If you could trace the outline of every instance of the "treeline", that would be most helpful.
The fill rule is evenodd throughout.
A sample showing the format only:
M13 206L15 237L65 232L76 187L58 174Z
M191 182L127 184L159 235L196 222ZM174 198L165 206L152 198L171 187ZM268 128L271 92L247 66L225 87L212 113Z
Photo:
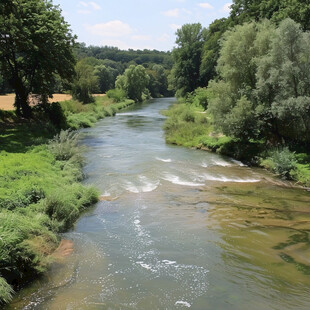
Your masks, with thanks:
M175 89L177 97L191 106L201 106L207 113L213 127L213 136L218 132L231 138L229 142L232 155L256 163L262 164L288 178L295 177L298 165L304 164L302 171L310 178L309 168L310 126L310 44L309 21L310 5L302 1L251 1L235 0L229 17L214 21L206 30L199 24L187 24L177 31L176 47L172 54L174 63L169 80L171 86ZM201 143L208 147L208 139L201 139ZM229 149L219 144L229 155ZM250 144L253 152L248 152ZM212 137L212 150L215 142ZM232 139L236 145L231 144Z
M91 46L87 47L82 43L75 50L76 57L79 59L75 67L76 75L71 86L71 91L74 98L84 103L88 103L94 100L91 94L98 93L105 93L110 90L114 90L107 94L117 101L127 98L139 101L147 99L173 95L172 91L168 90L168 79L172 66L172 58L170 53L144 50L145 51L122 51L117 48L109 47L97 47Z

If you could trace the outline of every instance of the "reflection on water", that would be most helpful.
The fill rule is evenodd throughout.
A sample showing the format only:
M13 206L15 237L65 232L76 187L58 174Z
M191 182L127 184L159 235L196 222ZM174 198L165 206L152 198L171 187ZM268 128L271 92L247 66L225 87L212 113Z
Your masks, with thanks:
M310 309L310 246L309 242L310 216L310 194L304 190L291 188L262 170L249 168L237 161L206 152L165 145L161 128L164 118L158 111L167 108L173 100L159 99L150 104L128 110L102 121L94 128L85 130L84 144L89 146L85 171L88 176L87 183L95 184L101 190L102 200L79 220L74 230L64 234L64 238L73 240L75 252L62 263L55 263L48 274L20 293L8 309L232 309Z

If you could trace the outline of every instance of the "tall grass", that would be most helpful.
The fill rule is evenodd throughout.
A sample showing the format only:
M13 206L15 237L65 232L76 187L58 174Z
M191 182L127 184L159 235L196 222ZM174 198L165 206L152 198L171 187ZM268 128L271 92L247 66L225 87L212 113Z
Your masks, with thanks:
M201 109L192 107L186 104L177 104L168 110L163 112L164 115L168 117L164 125L164 129L166 134L166 142L168 143L187 146L188 147L195 147L199 145L201 139L209 134L211 129L209 121L206 114L202 113Z
M62 131L46 145L37 146L25 153L14 153L0 152L0 287L0 302L8 302L12 293L12 288L18 287L21 282L34 274L44 272L48 265L47 255L51 253L57 245L57 234L71 227L81 213L98 200L98 193L96 189L84 186L77 182L82 178L83 150L78 143L79 135L71 131Z
M36 274L44 272L47 268L49 263L49 255L58 245L58 233L66 230L71 227L84 210L98 201L98 193L96 188L85 186L79 183L83 178L82 166L84 162L83 155L84 148L79 144L79 134L71 130L58 130L62 128L68 128L75 129L92 126L97 120L106 116L113 116L118 111L134 103L132 100L125 99L117 103L107 97L97 97L95 102L85 105L73 100L53 104L44 112L40 106L35 111L36 118L28 123L19 121L13 112L0 114L0 145L2 150L0 153L0 304L9 302L12 296L14 288L18 288L22 283ZM51 136L58 132L53 139ZM14 121L18 122L13 126Z

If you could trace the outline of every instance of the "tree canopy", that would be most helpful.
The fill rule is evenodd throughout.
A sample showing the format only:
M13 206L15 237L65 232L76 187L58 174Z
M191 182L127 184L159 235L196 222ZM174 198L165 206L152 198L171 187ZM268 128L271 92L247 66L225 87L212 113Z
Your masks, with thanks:
M309 83L310 61L309 49L310 43L310 33L302 31L299 25L290 19L286 19L276 28L269 22L259 23L246 23L226 32L223 38L217 69L220 77L219 81L212 81L209 86L210 95L209 102L209 111L213 114L215 126L227 135L242 139L246 139L266 137L272 139L300 142L310 142L310 87Z
M147 97L148 93L147 87L149 83L149 77L144 67L140 65L137 66L131 65L125 71L123 75L118 76L115 84L116 88L124 90L128 98L135 100L137 102L142 102L144 93Z
M29 105L28 98L30 93L40 94L43 99L51 95L51 89L57 75L66 80L72 80L74 73L74 67L75 61L72 50L75 38L72 34L68 24L61 15L61 11L59 7L53 5L51 1L47 0L8 0L0 3L0 60L1 70L14 89L16 94L16 99L15 103L18 114L28 117L31 116L31 109Z
M177 47L173 51L174 65L172 71L172 75L170 82L177 91L177 95L184 96L186 93L194 91L197 87L202 86L203 82L201 78L200 70L202 50L206 33L206 29L202 27L200 23L194 24L186 24L182 26L182 28L178 29L176 33L177 37L176 39Z

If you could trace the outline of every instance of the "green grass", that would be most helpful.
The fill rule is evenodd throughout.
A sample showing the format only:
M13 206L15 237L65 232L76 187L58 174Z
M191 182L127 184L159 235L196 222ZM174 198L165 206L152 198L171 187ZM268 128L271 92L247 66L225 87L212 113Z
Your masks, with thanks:
M185 104L177 104L172 106L169 110L163 111L163 114L168 117L164 125L164 129L166 134L166 142L171 144L182 145L188 147L197 147L200 145L200 141L204 138L207 137L211 130L211 126L206 114L202 113L202 110L198 108L193 108Z
M113 116L118 111L134 103L134 101L127 99L117 103L113 101L113 99L112 99L105 96L101 97L95 97L95 102L93 103L83 105L83 104L79 102L74 100L66 101L60 103L66 119L67 124L67 128L76 129L82 128L91 127L99 120L107 116Z
M114 115L118 111L132 104L132 100L126 100L116 103L111 99L106 97L97 97L95 103L84 105L73 100L51 105L46 112L38 109L34 111L34 119L29 121L18 119L13 111L7 112L0 111L0 304L10 302L14 290L38 274L46 271L50 262L50 255L59 244L59 233L64 231L71 227L84 210L98 201L98 192L94 187L83 186L80 182L83 178L82 168L84 161L83 155L84 149L78 144L79 136L76 132L68 130L60 132L60 127L75 129L92 126L101 118Z
M0 272L3 294L0 295L0 300L5 302L11 293L11 288L5 284L3 278L7 281L7 284L17 287L21 282L38 273L45 271L48 265L47 255L57 246L58 238L56 234L70 228L83 211L98 200L98 192L93 187L86 187L79 183L82 178L82 149L77 145L78 137L72 132L62 132L47 145L36 146L24 153L9 153L2 151L0 155L0 242Z

